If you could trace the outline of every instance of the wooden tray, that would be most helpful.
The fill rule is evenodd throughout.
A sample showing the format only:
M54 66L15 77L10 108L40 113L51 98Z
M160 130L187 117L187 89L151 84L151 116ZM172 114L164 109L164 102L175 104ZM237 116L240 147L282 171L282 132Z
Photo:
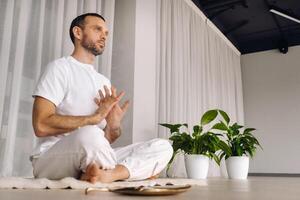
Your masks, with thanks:
M130 187L120 188L114 189L110 189L109 191L121 194L132 195L151 196L169 195L173 195L181 193L187 191L190 187L191 189L191 185L167 185L165 186L150 186Z

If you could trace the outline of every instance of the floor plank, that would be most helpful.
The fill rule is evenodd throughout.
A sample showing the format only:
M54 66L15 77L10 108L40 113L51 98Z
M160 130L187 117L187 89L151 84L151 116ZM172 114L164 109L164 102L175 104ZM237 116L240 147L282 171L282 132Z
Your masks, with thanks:
M174 196L154 197L146 197L147 200L157 199L168 200L173 200L176 196L176 200L203 200L207 199L214 200L258 200L262 199L279 200L300 200L300 178L282 177L249 177L248 180L232 180L221 178L211 178L206 180L207 186L194 186L187 192ZM36 200L40 199L47 200L89 200L108 200L131 199L145 199L145 197L135 196L125 196L108 192L92 192L87 195L85 195L83 190L30 190L18 189L12 190L2 189L0 192L0 200Z

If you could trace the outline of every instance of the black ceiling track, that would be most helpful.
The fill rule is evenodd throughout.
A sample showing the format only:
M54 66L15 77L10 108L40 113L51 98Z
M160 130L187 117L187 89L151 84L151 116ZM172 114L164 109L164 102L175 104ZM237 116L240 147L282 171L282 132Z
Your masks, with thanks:
M221 9L210 15L209 14L209 19L212 20L219 15L227 11L235 8L235 6L229 6L229 7Z
M282 0L192 0L198 7L223 33L241 52L243 54L273 49L278 49L283 53L287 53L289 47L296 45L300 45L300 24L296 23L300 18L297 14L300 14L300 0L290 0L286 1ZM278 15L278 13L270 12L270 9L274 9L292 18L293 21L286 19L286 16Z
M213 1L209 1L205 3L202 4L202 5L206 11L214 10L219 9L221 9L234 6L240 5L246 8L248 7L247 2L246 0L241 0L229 1L219 0L215 0Z
M235 31L240 28L248 24L250 22L247 20L242 20L236 24L228 29L229 30L226 30L223 32L226 36L232 32Z
M280 38L278 40L278 48L281 53L286 54L288 51L289 43L287 38L284 33L278 20L276 15L275 14L270 12L270 14L271 14L274 21L277 27L280 34ZM268 1L269 0L264 0L265 3L268 9L268 11L272 8L274 8L274 6L271 6Z

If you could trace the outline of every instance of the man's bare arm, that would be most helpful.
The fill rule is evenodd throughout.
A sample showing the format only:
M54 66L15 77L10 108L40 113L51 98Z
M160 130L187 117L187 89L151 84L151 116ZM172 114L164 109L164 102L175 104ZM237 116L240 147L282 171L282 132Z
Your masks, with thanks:
M44 98L36 96L33 107L33 126L36 136L40 137L53 136L58 135L69 132L83 126L88 125L96 124L97 118L95 115L87 116L66 116L60 115L55 112L56 108L54 104L50 101ZM101 118L104 119L104 117Z
M100 105L93 115L87 116L66 116L57 114L55 105L50 101L44 98L36 96L33 107L33 126L36 136L39 137L53 136L58 135L69 132L83 126L90 125L94 125L99 123L105 118L112 108L122 97L121 95L114 97L107 95L101 99Z
M118 138L120 137L121 133L121 128L119 127L120 128L115 128L113 129L108 126L106 126L104 130L105 134L105 137L109 142L111 144Z
M121 133L121 127L120 129L121 124L121 120L122 120L127 110L129 105L129 101L126 101L121 107L118 102L111 110L106 117L107 124L104 130L105 134L105 136L110 143L113 143L116 139L120 137ZM115 87L113 86L111 86L111 93L112 97L117 97L117 92ZM100 106L100 101L99 99L95 99L95 103ZM106 93L109 93L109 89L105 86L104 85L104 89ZM103 95L101 91L99 91L100 99L103 98ZM126 93L122 92L118 95L122 95L122 96Z

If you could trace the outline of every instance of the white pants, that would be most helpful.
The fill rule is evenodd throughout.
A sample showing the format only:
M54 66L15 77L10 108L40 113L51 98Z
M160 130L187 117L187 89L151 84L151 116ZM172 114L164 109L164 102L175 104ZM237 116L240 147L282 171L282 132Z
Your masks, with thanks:
M173 151L172 147L167 140L157 138L146 142L137 143L116 149L112 149L110 145L97 126L87 126L80 129L61 139L47 151L32 161L33 167L33 173L36 178L60 179L66 177L72 177L79 178L81 172L85 172L86 167L92 162L96 163L104 169L113 169L118 164L125 166L128 170L130 175L128 180L140 180L148 178L159 173L164 169L171 158Z

